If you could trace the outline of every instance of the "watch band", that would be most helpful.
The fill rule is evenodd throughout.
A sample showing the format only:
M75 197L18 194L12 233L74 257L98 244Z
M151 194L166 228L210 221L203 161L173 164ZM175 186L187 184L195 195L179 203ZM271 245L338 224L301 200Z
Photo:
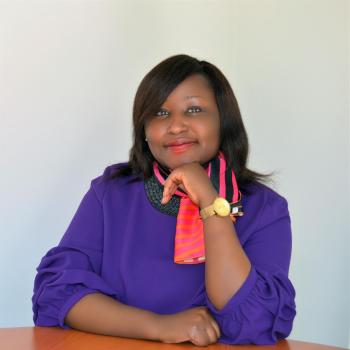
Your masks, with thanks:
M205 219L211 216L216 215L223 217L230 215L231 211L231 208L229 203L225 198L221 197L217 197L212 204L207 207L202 209L200 212L202 219Z
M245 213L242 212L241 198L241 194L240 197L238 201L234 203L229 203L226 199L221 197L217 197L211 205L200 210L200 215L202 219L203 220L214 215L217 215L221 217L230 216L233 222L237 221L236 220L235 216L241 216Z
M200 210L200 215L202 219L203 220L207 218L216 214L215 209L214 211L213 205L211 205L207 207Z

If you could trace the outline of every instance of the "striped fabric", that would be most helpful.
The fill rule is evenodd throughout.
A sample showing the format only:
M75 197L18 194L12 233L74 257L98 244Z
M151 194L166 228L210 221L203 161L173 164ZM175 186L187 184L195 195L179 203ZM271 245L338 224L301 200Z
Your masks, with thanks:
M205 262L205 251L203 223L200 214L200 208L192 202L185 192L178 188L174 194L180 196L180 205L177 217L175 240L174 262L180 264L195 264ZM233 169L227 168L223 152L219 151L218 156L214 158L204 166L206 171L218 193L220 197L226 198L231 204L231 218L234 223L236 220L236 216L242 216L241 196ZM154 174L161 184L164 185L166 179L170 172L160 166L157 162L153 162L153 168Z

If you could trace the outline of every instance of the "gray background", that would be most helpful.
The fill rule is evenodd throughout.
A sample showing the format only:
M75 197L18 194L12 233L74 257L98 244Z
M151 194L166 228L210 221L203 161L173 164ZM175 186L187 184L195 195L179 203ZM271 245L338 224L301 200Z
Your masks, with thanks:
M349 48L349 3L344 0L256 0L206 1L202 0L94 1L0 1L0 251L0 327L32 326L31 298L36 267L47 250L58 243L65 231L92 179L101 174L107 165L126 160L131 143L131 109L136 89L143 76L157 63L173 54L186 53L212 62L222 70L231 83L238 100L251 144L249 167L262 172L277 171L274 188L288 200L293 232L293 249L290 277L297 291L297 316L290 338L348 347L349 343Z

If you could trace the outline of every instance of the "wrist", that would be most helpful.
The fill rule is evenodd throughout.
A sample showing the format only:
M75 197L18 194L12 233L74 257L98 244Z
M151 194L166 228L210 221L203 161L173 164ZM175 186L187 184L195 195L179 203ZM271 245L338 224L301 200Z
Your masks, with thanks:
M150 323L150 339L156 341L163 342L164 335L163 322L164 322L163 319L164 315L153 313L152 312Z
M176 317L176 314L156 314L154 320L154 331L153 335L154 337L153 339L160 342L167 343L176 343L176 337L174 331L174 321Z
M214 190L207 193L200 199L199 204L200 209L202 209L211 205L218 196L219 198L219 194Z

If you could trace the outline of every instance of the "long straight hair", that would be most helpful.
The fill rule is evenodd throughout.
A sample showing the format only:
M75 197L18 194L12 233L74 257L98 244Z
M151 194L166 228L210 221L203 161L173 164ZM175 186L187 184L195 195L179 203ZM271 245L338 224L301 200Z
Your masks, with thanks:
M157 112L168 96L184 79L194 74L200 74L207 79L214 93L220 117L220 150L224 153L228 166L233 167L239 187L254 182L261 182L274 181L269 178L274 173L264 174L256 172L247 168L247 160L249 152L249 144L247 135L236 98L228 81L221 71L214 65L206 61L201 61L188 55L181 54L169 57L158 64L146 74L139 86L136 93L133 106L133 144L129 152L129 161L110 175L109 179L131 175L135 175L133 180L146 179L152 176L154 158L145 139L145 121Z

